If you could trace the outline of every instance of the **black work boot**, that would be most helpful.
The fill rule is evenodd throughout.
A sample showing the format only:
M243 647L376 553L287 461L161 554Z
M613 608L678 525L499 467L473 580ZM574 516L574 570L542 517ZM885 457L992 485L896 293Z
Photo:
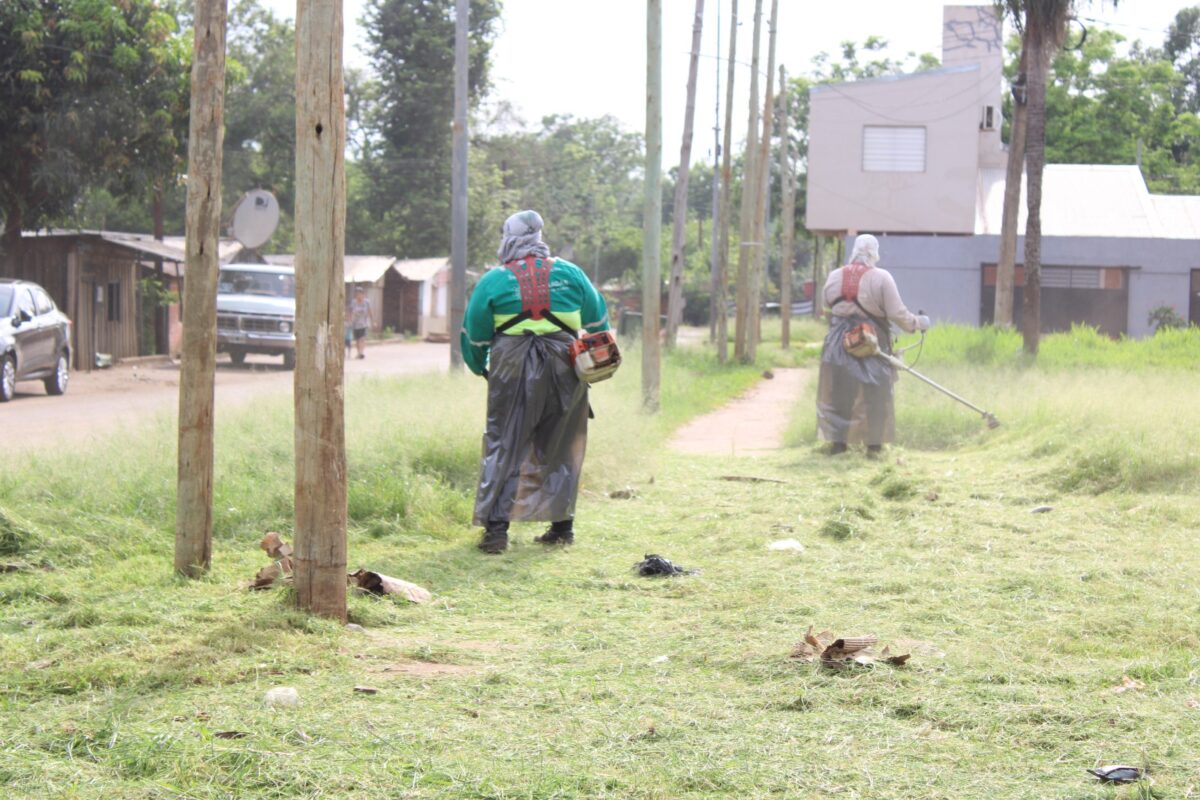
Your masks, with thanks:
M553 522L544 534L535 538L534 541L545 545L568 545L573 544L574 539L573 526L573 519L563 520L564 521Z
M842 454L848 451L846 442L833 442L826 451L827 455L833 456Z
M501 554L508 548L508 532L509 524L506 520L489 522L477 547L486 554Z

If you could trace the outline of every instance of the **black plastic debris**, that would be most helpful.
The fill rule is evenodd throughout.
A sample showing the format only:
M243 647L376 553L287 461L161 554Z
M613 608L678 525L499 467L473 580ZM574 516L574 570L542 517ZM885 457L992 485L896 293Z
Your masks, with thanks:
M1142 778L1143 772L1140 768L1126 765L1111 765L1086 770L1091 774L1098 778L1101 782L1122 784L1135 782Z
M696 570L689 569L673 563L669 560L657 554L647 554L642 561L634 566L639 575L644 577L655 576L669 576L695 574Z

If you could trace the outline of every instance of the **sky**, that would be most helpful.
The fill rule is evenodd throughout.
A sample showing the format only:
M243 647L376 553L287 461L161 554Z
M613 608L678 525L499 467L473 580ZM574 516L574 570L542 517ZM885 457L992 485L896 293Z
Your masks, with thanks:
M545 114L570 114L584 118L612 114L630 131L645 131L646 0L503 0L502 22L493 50L493 100L507 100L530 127L536 127ZM823 51L837 54L843 40L861 41L874 34L890 41L890 56L902 59L908 52L940 54L942 7L940 0L847 0L819 2L780 0L777 59L793 75L809 72L813 56ZM663 0L663 166L678 162L686 98L686 87L695 0ZM716 15L720 12L720 53L728 57L730 0L705 0L705 17L696 105L696 135L692 160L712 161L718 54ZM1195 0L1124 0L1114 9L1111 2L1083 1L1081 14L1092 26L1112 28L1129 39L1159 46L1178 9L1194 4ZM754 0L739 0L739 17L743 19L737 42L733 141L741 141L746 125ZM367 69L365 38L360 23L367 0L344 0L347 65ZM295 0L261 0L283 16L294 18ZM765 72L767 44L764 32L761 61ZM725 68L721 68L721 98L724 103ZM771 2L764 0L764 29Z

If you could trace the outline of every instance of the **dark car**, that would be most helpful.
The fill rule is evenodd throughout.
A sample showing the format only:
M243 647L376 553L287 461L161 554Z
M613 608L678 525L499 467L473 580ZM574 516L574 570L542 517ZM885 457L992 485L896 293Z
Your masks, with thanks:
M56 306L46 291L36 283L0 278L0 403L13 399L16 382L27 380L42 380L48 394L61 396L66 390L69 378L71 321Z

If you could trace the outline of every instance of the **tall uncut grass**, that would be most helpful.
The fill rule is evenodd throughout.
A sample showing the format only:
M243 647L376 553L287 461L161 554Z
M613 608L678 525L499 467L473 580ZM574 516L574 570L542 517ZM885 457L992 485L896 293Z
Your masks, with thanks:
M1200 329L1170 330L1145 339L1110 339L1084 327L1044 337L1036 361L1022 354L1020 333L1010 330L945 326L930 330L920 354L914 348L904 356L918 371L999 417L1002 427L989 432L978 415L909 375L902 374L896 388L897 445L916 449L985 448L1030 469L1041 470L1048 485L1067 491L1101 492L1116 490L1188 490L1200 488L1200 404L1189 400L1200 395ZM796 444L816 441L814 406L799 408L790 439ZM905 336L899 344L912 344L915 337Z

